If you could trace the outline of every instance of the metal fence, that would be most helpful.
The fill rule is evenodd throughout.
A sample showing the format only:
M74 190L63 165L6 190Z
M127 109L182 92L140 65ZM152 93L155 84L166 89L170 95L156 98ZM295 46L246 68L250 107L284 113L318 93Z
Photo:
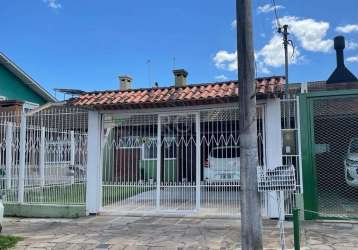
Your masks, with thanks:
M75 108L67 107L50 106L44 109L26 111L0 112L0 183L2 191L5 195L4 203L52 204L68 205L85 203L85 190L87 147L87 112Z
M330 97L312 100L312 117L314 136L313 141L314 153L314 162L316 177L317 203L318 213L322 216L340 217L342 216L358 218L358 131L357 127L358 117L358 103L356 95L348 97Z
M104 131L105 139L103 153L103 204L105 212L124 213L141 213L162 212L188 215L194 213L202 215L227 216L240 216L240 185L239 110L235 108L222 108L193 112L170 114L166 113L137 115L129 114L112 114L104 116ZM264 165L264 110L261 105L258 109L258 142L259 164Z
M300 129L299 110L298 99L295 95L291 95L289 99L281 99L281 126L283 147L282 150L282 165L294 165L296 172L296 192L285 192L285 211L286 215L292 215L292 211L296 206L296 193L303 193L302 178L302 171L301 156L300 133L301 133Z

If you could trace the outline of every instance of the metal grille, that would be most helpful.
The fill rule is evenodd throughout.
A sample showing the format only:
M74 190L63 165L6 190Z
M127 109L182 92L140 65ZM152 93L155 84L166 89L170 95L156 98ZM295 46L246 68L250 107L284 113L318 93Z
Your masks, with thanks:
M75 108L65 107L48 108L23 112L0 113L1 169L4 173L2 175L2 189L5 193L5 202L9 203L54 204L72 205L85 203L85 185L87 150L87 112Z
M108 115L104 117L104 133L103 164L103 176L102 195L103 199L102 204L107 212L118 212L118 210L127 212L150 211L156 208L156 199L157 195L156 191L157 183L156 167L157 161L157 147L158 115L147 115L139 116L135 115L126 117Z
M238 216L240 211L239 202L240 171L239 114L238 109L217 109L190 113L141 115L104 115L104 122L103 177L103 203L104 211L111 213L145 213L158 212L182 214L186 215L194 213L202 215L223 215ZM263 107L258 107L258 139L259 165L264 165L264 130Z
M207 215L218 215L239 216L240 212L240 149L239 126L239 109L222 109L224 110L207 111L201 112L201 159L202 163L201 196L201 213ZM257 109L258 139L258 165L263 166L264 162L264 108L260 105ZM261 204L265 205L264 200Z
M20 131L19 122L21 118L21 113L15 111L13 112L1 112L0 115L0 156L0 168L1 186L1 190L6 190L5 195L5 202L17 202L18 198L18 194L17 190L18 184L19 169L18 167L20 143L19 139Z
M318 99L313 101L313 117L314 139L314 145L313 145L317 183L318 212L323 215L330 216L343 216L341 215L356 217L358 216L358 131L357 127L358 121L358 102L356 97L352 98L336 98Z
M282 165L292 165L295 169L296 188L295 192L285 192L285 211L286 215L292 215L293 208L296 207L296 199L295 193L303 193L302 180L302 167L301 160L300 131L298 103L298 98L293 95L292 94L291 99L285 99L281 100L281 126L283 147L282 150Z
M279 166L271 170L266 170L259 167L257 171L258 185L258 192L275 191L296 191L295 170L292 164L289 166Z

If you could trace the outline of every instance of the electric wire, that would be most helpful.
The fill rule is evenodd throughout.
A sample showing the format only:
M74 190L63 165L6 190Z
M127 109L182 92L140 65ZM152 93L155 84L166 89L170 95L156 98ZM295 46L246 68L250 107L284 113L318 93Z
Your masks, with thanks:
M276 1L274 0L272 0L272 2L274 9L274 15L276 22L276 26L277 30L280 30L281 28L281 26L278 13L277 8Z

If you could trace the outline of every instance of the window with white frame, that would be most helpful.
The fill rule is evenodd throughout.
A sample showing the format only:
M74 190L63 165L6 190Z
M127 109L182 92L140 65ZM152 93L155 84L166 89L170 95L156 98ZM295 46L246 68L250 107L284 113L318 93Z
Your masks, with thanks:
M142 159L145 160L156 160L157 158L157 138L151 137L152 138L147 138L143 140L142 149ZM171 159L176 159L176 142L175 137L165 137L163 140L162 144L164 148L164 159L168 160Z

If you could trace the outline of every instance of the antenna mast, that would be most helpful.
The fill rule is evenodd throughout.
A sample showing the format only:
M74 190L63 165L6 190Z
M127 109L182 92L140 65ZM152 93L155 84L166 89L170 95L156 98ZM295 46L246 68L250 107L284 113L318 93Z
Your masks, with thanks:
M151 60L149 59L147 60L147 64L148 70L147 68L148 72L148 76L149 86L151 86Z

